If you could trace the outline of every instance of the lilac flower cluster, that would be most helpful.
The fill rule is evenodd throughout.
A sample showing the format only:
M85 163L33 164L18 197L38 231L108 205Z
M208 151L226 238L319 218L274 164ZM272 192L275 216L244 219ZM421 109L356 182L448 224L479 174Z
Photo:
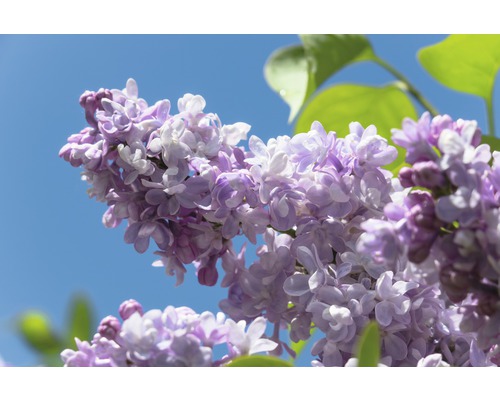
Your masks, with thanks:
M407 149L407 166L399 172L399 180L408 193L400 201L389 204L384 208L386 219L365 222L362 226L366 231L361 238L358 249L365 254L371 253L375 262L398 271L407 259L412 268L413 279L428 283L439 282L448 299L459 306L460 330L477 334L477 347L499 363L500 325L500 229L500 152L491 153L489 145L481 143L481 133L475 121L453 120L447 115L432 118L426 113L416 122L406 118L403 124L403 130L393 130L393 141Z
M216 260L226 251L229 240L241 230L251 239L264 230L268 223L267 213L250 207L256 200L249 196L254 181L240 169L245 154L235 146L241 139L245 139L249 128L248 124L221 125L217 115L202 113L206 103L201 96L186 95L178 101L179 114L170 115L170 102L164 99L150 106L139 96L135 80L129 79L123 91L102 89L97 92L86 91L79 99L89 126L70 137L59 155L76 167L84 166L83 179L92 185L88 192L99 201L106 202L109 206L102 219L106 227L117 227L123 219L129 222L125 234L125 241L132 244L140 254L147 250L152 238L159 249L158 253L169 274L176 275L178 284L182 283L186 264L198 261L198 278L202 284L213 285L217 279Z
M331 132L327 134L319 123L314 123L310 132L290 137L281 137L270 140L266 146L260 145L260 153L272 155L279 147L288 157L288 182L274 185L274 193L283 190L296 193L297 200L292 227L285 232L268 229L264 235L265 244L258 249L259 259L246 269L244 265L244 248L238 253L230 251L224 255L222 266L227 275L222 284L229 287L229 297L220 303L221 309L233 318L250 320L260 315L266 315L269 321L275 324L275 332L272 338L286 348L286 344L279 337L279 326L290 326L290 338L294 341L309 339L312 325L325 334L313 347L313 354L319 358L314 365L343 366L352 359L362 330L370 320L378 321L383 337L382 348L383 362L391 366L417 365L420 360L444 348L453 348L457 338L450 333L449 312L436 285L413 281L401 270L396 273L357 251L363 223L384 217L383 208L403 193L393 188L390 174L379 167L394 161L396 150L377 134L373 125L364 130L357 122L350 125L350 134L343 138L338 138ZM452 364L464 355L468 364L472 337L462 338L467 345L462 348L463 352L454 356L448 351L447 361Z
M250 137L247 150L237 144L246 137L250 127L246 124L222 125L216 115L203 113L205 102L202 97L188 94L178 101L179 113L171 116L169 100L163 100L150 107L138 96L136 83L129 79L126 89L85 92L81 99L89 126L69 139L59 154L74 166L84 166L83 178L91 184L90 195L110 206L102 219L106 226L115 227L125 218L128 224L124 239L140 252L146 251L151 238L157 243L159 259L154 265L162 266L181 283L188 263L194 264L200 284L214 285L218 278L217 266L219 261L224 274L221 285L228 288L228 297L220 302L220 309L239 324L255 323L264 317L275 326L271 338L277 346L272 353L278 355L285 349L292 353L279 331L288 327L291 341L308 340L313 325L325 335L313 346L314 366L342 366L354 363L356 344L363 329L370 320L377 320L382 334L382 364L392 366L434 365L442 362L451 365L490 364L492 353L485 354L482 339L455 329L463 308L452 307L440 290L435 272L414 269L414 264L425 260L442 228L433 208L433 197L427 192L412 192L400 186L432 185L436 191L446 191L446 177L435 178L438 158L420 160L419 154L435 154L434 145L423 145L419 136L409 151L409 161L434 161L414 174L403 171L399 181L382 168L396 159L398 153L371 125L365 129L358 123L351 123L346 138L338 138L334 132L326 132L319 122L313 123L309 132L292 137L280 136L265 143L255 135ZM249 266L245 265L246 245L236 251L231 239L242 234L254 245L261 234L265 243L257 249L258 259ZM411 225L397 224L395 217L403 204L413 207ZM462 158L482 160L483 153L473 154L467 147ZM409 233L414 225L421 231L403 238L399 230ZM79 352L98 346L95 337L93 343L83 345ZM471 205L478 196L464 192ZM451 164L455 160L450 154L445 162ZM466 245L467 233L458 239Z
M152 366L181 367L191 366L198 367L218 366L229 363L234 357L273 350L278 344L263 337L267 322L262 317L254 320L245 332L246 324L242 321L237 323L230 319L226 320L222 312L215 315L209 312L198 314L188 307L177 307L169 306L164 310L150 310L144 313L141 305L136 300L127 300L120 305L119 312L122 322L114 316L105 317L100 323L92 342L76 340L77 350L65 349L61 355L65 366L76 367L104 366L109 367ZM227 354L219 359L214 359L214 346L227 344Z

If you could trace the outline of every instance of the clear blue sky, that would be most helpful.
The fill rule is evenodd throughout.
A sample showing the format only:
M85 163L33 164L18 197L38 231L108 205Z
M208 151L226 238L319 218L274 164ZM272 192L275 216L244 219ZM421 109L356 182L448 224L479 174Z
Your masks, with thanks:
M246 122L253 126L251 132L264 139L293 132L287 123L288 108L266 84L262 72L265 61L274 49L299 42L298 36L235 35L97 36L0 36L0 130L3 146L0 167L2 174L0 217L0 356L14 365L27 366L37 364L37 358L16 335L14 325L15 316L28 309L37 309L48 313L57 328L62 328L68 301L75 292L85 293L92 300L97 320L109 314L116 314L118 305L125 299L136 298L147 308L163 308L168 305L187 305L200 312L204 310L218 311L217 304L225 295L224 289L200 287L191 268L184 285L174 288L175 279L166 276L163 270L150 266L155 259L152 248L142 256L123 241L123 229L105 230L100 221L106 205L87 199L85 182L80 181L80 171L59 159L58 152L68 136L86 126L83 112L78 103L79 95L86 89L123 88L128 77L136 78L140 95L151 104L166 97L175 105L178 98L187 92L203 95L207 102L206 110L216 112L224 123ZM442 40L444 35L411 36L373 35L371 39L376 52L406 75L442 113L449 113L453 118L475 119L486 130L486 115L480 99L446 89L434 81L416 62L416 50ZM364 63L347 68L331 81L381 84L393 79L378 66Z

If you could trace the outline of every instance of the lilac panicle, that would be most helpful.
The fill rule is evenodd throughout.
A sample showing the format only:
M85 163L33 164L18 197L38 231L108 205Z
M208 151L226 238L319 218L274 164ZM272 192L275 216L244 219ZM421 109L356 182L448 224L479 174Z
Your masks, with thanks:
M364 326L371 320L377 321L383 335L381 364L391 366L441 365L477 365L497 362L498 300L499 218L500 156L481 143L476 123L426 114L417 122L405 119L402 130L393 131L393 142L407 149L406 162L410 165L402 169L397 180L383 167L396 160L397 150L372 127L352 122L344 139L314 121L309 131L292 137L278 136L265 142L252 134L245 149L240 143L248 137L250 126L241 122L225 126L216 114L205 111L206 102L200 95L186 94L177 101L177 114L166 99L149 106L140 96L135 81L129 79L124 90L86 91L80 99L88 126L68 138L59 155L73 166L83 168L82 177L90 186L89 195L108 205L102 221L109 228L126 222L125 241L142 254L153 245L159 258L153 265L164 267L168 275L175 276L177 286L182 283L191 263L201 285L215 285L220 271L229 295L219 305L231 319L226 322L210 313L197 314L186 307L144 312L137 302L130 300L120 307L121 322L113 316L103 320L92 342L77 342L78 350L63 352L66 365L189 365L198 366L219 365L237 355L269 350L277 356L289 346L279 333L288 327L291 340L308 340L312 324L324 335L313 345L314 365L338 366L355 364L355 347ZM245 265L246 245L235 251L232 239L243 234L253 245L259 243L255 262ZM213 346L224 343L229 347L226 359L213 360ZM264 318L274 326L271 337L263 337ZM465 330L461 336L453 327L458 324Z
M240 141L246 139L250 126L244 123L222 125L216 114L204 112L205 100L199 95L186 94L178 102L179 113L173 114L168 100L162 100L150 106L140 96L134 79L129 79L124 90L101 89L97 92L86 91L79 99L89 126L68 139L68 143L60 150L60 156L76 167L83 167L83 178L90 184L89 195L109 205L102 222L108 227L116 227L123 221L128 221L124 240L141 253L147 251L153 241L161 258L155 264L165 266L168 274L177 274L178 284L182 282L186 264L196 261L200 264L198 275L200 282L210 285L215 283L214 261L227 250L229 241L238 234L245 234L254 242L256 234L261 234L269 223L269 214L258 200L255 183L246 169L245 154L237 146ZM182 241L193 236L197 237L187 244Z

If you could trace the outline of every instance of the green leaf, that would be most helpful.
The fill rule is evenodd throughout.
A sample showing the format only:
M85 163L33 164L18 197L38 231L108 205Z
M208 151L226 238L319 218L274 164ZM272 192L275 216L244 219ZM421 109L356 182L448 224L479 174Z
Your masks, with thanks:
M374 320L365 327L358 343L358 352L357 350L358 366L361 367L377 367L380 357L380 335L378 325Z
M18 322L18 329L20 334L27 343L31 347L36 351L46 356L58 353L63 347L59 339L50 325L48 318L44 314L34 311L27 312L20 316Z
M309 342L308 340L301 340L297 342L293 342L293 340L290 344L290 348L295 352L295 358L291 357L293 359L291 360L292 362L294 358L295 360L302 352L306 346Z
M327 35L300 35L307 56L310 62L310 67L315 79L315 88L318 87L332 75L351 63L377 59L368 39L361 35L325 34Z
M496 76L500 66L500 35L451 35L441 42L437 44L421 49L418 54L418 59L426 70L437 80L444 85L455 90L479 96L488 101L491 97Z
M92 313L90 303L86 297L82 295L76 295L72 300L69 307L69 320L67 334L67 339L70 347L75 348L75 338L79 338L81 340L90 340L92 333Z
M293 120L297 114L305 100L314 90L313 84L314 78L310 79L309 66L303 47L299 45L279 49L272 53L265 65L264 70L264 75L270 87L277 92L290 107L290 113L289 122Z
M302 106L320 85L336 72L350 64L356 62L376 59L370 43L363 35L331 35L300 35L303 44L279 49L270 56L264 68L264 75L270 87L277 92L290 107L289 123L295 118Z
M401 128L402 121L406 117L417 119L416 111L413 104L405 92L399 89L395 84L379 87L350 84L343 84L330 87L321 92L308 103L299 117L295 129L295 133L309 132L312 122L319 120L327 131L335 131L339 137L345 137L349 132L349 122L358 121L365 127L372 124L376 126L378 134L386 139L393 145L391 138L391 128ZM397 146L398 152L398 158L386 168L390 170L401 165L404 161L405 150Z
M62 350L61 348L56 354L44 355L43 354L42 359L41 361L43 366L46 367L62 367L64 364L61 358L60 353Z
M227 366L230 367L293 367L292 364L284 360L275 357L259 355L251 355L249 356L242 356L235 359L230 362Z
M495 151L500 151L500 138L495 137L487 135L483 135L482 138L481 142L487 144L489 144L492 152Z

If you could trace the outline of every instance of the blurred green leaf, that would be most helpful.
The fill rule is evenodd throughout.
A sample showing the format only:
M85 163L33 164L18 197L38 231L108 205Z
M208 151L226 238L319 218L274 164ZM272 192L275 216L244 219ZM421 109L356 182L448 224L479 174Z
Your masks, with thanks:
M394 145L398 150L398 156L395 162L391 163L386 169L390 171L394 174L395 177L397 177L400 170L404 167L411 167L411 165L404 161L405 156L407 151L403 148L396 145ZM404 160L401 163L397 164L400 160Z
M50 325L48 318L43 313L32 311L23 314L19 317L18 324L18 330L23 339L35 350L44 356L48 356L56 354L60 352L62 346L61 342Z
M226 365L229 367L293 367L292 364L284 360L275 357L259 355L252 355L248 356L242 356L235 359Z
M357 350L358 366L361 367L377 367L380 357L380 335L378 325L374 320L365 327L363 331L360 339L358 343L358 352Z
M42 366L47 367L62 367L64 364L61 358L60 354L61 350L55 354L47 355L43 355L41 360L42 362Z
M475 35L451 35L441 42L421 49L418 54L418 59L426 70L437 80L444 85L452 89L482 97L487 100L491 98L496 75L500 67L500 35Z
M90 340L92 336L92 313L89 300L84 295L75 295L72 300L69 307L69 320L67 334L66 338L70 347L76 348L75 339L76 337L83 341L86 340Z
M368 39L361 35L330 35L300 35L303 44L279 49L272 54L266 63L264 70L265 77L270 87L277 92L290 107L289 123L295 118L302 106L321 84L338 71L350 64L356 62L377 59Z
M308 103L299 117L295 129L295 133L308 132L313 121L320 121L327 131L335 131L339 137L345 137L349 132L349 122L359 121L365 128L372 124L376 126L378 134L386 139L398 149L398 158L386 168L392 170L404 162L405 150L393 144L391 138L391 129L401 127L402 122L405 117L416 119L417 115L413 104L405 92L394 85L388 85L379 87L350 84L342 84L330 87L321 92Z
M297 114L305 100L315 89L313 86L314 79L310 79L309 67L307 59L305 55L304 48L300 45L293 46L279 49L271 54L264 67L264 75L270 87L277 92L290 107L290 111L289 122L293 120Z
M492 152L495 151L500 151L500 138L495 137L487 135L483 135L482 138L482 143L489 144Z

